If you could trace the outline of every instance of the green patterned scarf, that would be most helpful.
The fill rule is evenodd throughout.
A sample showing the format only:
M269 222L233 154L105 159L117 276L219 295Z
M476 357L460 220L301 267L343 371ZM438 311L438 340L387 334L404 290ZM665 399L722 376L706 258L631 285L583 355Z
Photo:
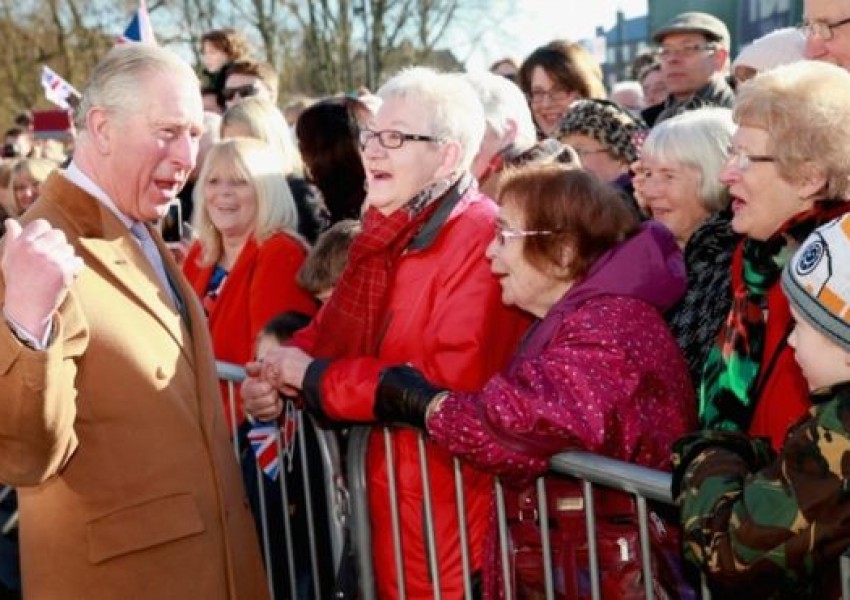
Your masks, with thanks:
M784 266L805 238L817 227L846 211L847 204L839 201L816 202L815 207L790 219L767 241L759 241L749 238L743 240L742 257L743 268L740 278L733 273L733 298L731 311L706 359L700 389L699 417L703 428L746 432L749 428L755 405L758 400L761 368L773 358L764 356L767 322L767 294L778 281ZM786 324L771 320L770 328L790 329L790 318Z

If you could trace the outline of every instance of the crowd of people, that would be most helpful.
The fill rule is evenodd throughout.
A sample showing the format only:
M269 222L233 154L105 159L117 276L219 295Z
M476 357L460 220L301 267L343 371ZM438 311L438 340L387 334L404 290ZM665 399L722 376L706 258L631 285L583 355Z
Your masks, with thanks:
M291 415L298 407L337 435L350 425L377 425L367 443L366 480L376 590L380 598L462 598L466 586L460 548L468 544L476 598L537 598L544 592L539 531L551 528L558 599L590 597L582 489L566 480L546 477L556 499L549 524L537 521L535 478L546 474L551 456L575 448L671 473L678 512L653 507L653 526L676 551L672 567L653 569L653 587L662 597L693 598L701 571L715 597L838 598L838 558L850 545L846 455L850 444L850 182L850 13L830 0L805 0L805 26L774 31L731 55L729 29L710 13L683 12L651 33L657 49L634 60L633 80L608 88L596 59L579 43L554 39L519 61L505 56L483 73L446 73L418 65L400 70L375 90L331 96L284 112L279 105L277 75L233 28L203 35L200 74L165 48L130 43L112 48L94 69L75 114L76 139L63 155L31 143L26 114L7 132L0 174L0 208L5 213L0 270L0 482L17 493L0 495L0 517L19 511L18 530L0 537L0 598L145 598L265 599L270 595L261 555L269 551L276 597L312 598L306 557L285 557L282 516L302 527L306 497L296 485L286 508L256 482L249 439L255 426L271 424L291 439ZM632 497L611 491L597 494L596 528L604 597L631 598L642 595L639 552L626 552L638 514ZM492 477L502 483L511 553L500 552ZM246 380L233 389L217 379L215 360L245 366ZM270 542L260 550L258 505L268 509ZM454 459L460 459L464 506L456 507ZM176 207L176 238L164 231ZM428 519L437 535L434 548L422 524ZM320 571L330 592L337 574Z

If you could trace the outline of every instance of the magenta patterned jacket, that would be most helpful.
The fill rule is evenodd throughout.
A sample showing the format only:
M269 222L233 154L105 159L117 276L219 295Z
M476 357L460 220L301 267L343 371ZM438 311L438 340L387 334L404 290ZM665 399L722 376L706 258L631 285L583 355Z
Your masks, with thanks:
M570 449L581 449L654 468L667 469L673 440L696 427L696 405L686 363L660 312L679 300L686 284L682 255L669 232L661 225L651 222L644 224L641 231L599 259L585 279L573 286L545 317L530 329L515 357L504 372L492 378L479 393L454 393L448 396L426 424L433 439L459 457L502 477L504 483L523 484L546 471L551 455Z

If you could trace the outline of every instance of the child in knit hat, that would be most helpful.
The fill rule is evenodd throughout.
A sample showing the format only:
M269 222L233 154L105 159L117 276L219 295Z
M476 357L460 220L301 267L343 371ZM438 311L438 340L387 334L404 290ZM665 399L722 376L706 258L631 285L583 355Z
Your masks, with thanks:
M850 214L821 227L809 236L783 270L782 283L796 323L787 339L809 385L813 407L809 414L789 429L780 455L774 457L766 440L748 438L739 432L712 431L690 434L674 444L673 494L680 506L686 558L705 571L714 597L803 598L840 598L839 556L850 546L850 494L847 486L850 460Z

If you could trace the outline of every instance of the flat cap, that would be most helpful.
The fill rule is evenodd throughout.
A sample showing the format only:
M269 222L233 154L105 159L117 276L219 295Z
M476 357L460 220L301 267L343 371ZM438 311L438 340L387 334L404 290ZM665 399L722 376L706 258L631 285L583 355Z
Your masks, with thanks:
M676 33L699 33L705 35L709 40L718 42L727 49L730 47L730 36L727 26L718 18L710 14L702 12L687 12L679 14L653 34L653 40L660 44L665 36Z

